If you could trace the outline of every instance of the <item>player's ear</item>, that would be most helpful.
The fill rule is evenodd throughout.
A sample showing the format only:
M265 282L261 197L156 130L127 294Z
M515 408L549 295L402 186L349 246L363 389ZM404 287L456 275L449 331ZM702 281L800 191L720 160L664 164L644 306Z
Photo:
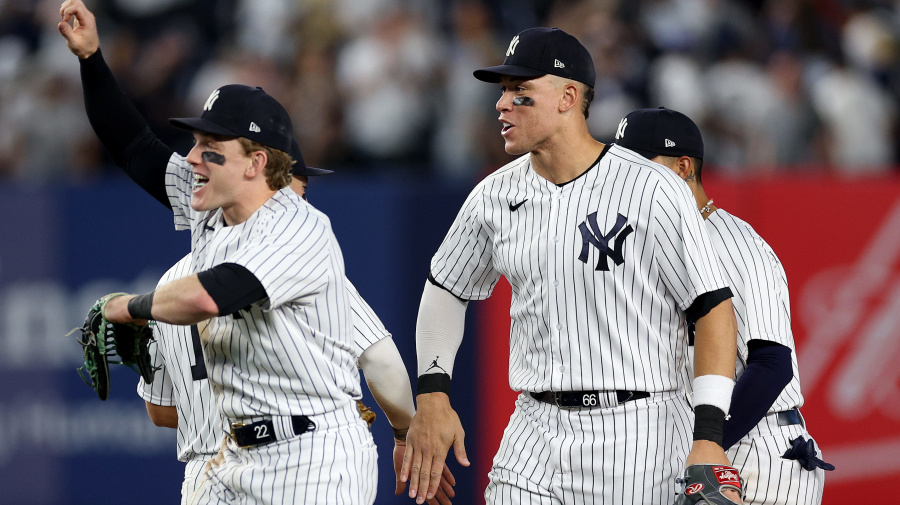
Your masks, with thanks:
M581 95L580 91L577 85L571 81L565 81L562 90L563 92L560 98L559 107L559 112L565 112L571 109L579 103Z
M677 159L676 165L677 173L681 179L685 179L691 174L693 173L695 167L691 158L687 156L682 156Z
M267 153L263 150L258 150L249 154L250 160L250 164L245 171L246 178L253 178L260 174L264 173L267 162Z

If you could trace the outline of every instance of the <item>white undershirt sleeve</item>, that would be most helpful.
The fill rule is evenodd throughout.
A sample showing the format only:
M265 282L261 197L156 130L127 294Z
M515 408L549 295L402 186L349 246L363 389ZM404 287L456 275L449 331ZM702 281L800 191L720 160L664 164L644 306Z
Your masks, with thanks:
M391 337L386 337L369 346L362 354L358 360L359 367L363 372L368 386L375 400L386 415L392 427L398 429L405 429L409 427L411 420L415 413L415 409L409 376L396 345Z
M434 373L445 373L451 376L456 354L461 344L464 331L467 302L462 301L446 290L426 281L419 309L416 327L416 343L418 366L418 376Z

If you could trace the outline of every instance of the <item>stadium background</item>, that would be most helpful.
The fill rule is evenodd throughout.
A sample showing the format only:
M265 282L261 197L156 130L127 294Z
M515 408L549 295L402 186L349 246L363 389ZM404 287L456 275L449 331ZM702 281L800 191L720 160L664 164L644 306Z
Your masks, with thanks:
M472 184L506 161L492 105L500 90L472 79L471 69L498 62L512 34L533 25L559 26L582 38L594 56L598 72L597 95L589 121L596 138L609 142L620 117L633 108L663 105L686 112L701 125L707 145L705 183L717 204L752 223L782 258L789 277L808 427L838 469L827 476L825 503L888 503L890 483L900 480L900 366L900 127L900 2L833 0L478 1L324 0L110 0L87 2L97 11L104 54L125 88L162 138L184 153L189 139L164 123L167 117L196 114L212 88L229 81L260 85L289 106L308 164L336 169L335 175L310 181L310 200L332 218L350 277L392 331L411 372L415 373L413 336L418 300L431 257ZM189 247L188 237L173 230L170 215L113 168L84 118L77 63L56 31L59 1L0 0L0 213L0 436L0 466L5 502L29 504L177 503L182 467L174 458L175 431L153 427L134 391L135 373L115 369L110 400L101 403L73 371L81 362L79 346L64 334L79 324L87 307L100 295L121 289L144 293ZM455 374L453 398L467 432L467 446L475 467L456 470L460 504L480 503L487 470L513 403L507 383L508 293L502 281L494 297L470 307L467 334ZM382 415L374 429L380 456L379 504L409 503L391 494L390 430Z

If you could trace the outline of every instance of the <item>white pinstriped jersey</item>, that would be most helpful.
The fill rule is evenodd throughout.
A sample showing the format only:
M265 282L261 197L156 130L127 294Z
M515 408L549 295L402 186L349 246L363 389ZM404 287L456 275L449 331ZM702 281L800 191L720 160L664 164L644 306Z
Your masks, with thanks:
M199 339L195 340L196 330L186 326L157 323L154 328L155 343L151 345L151 362L157 367L152 384L146 384L141 377L137 389L138 393L145 401L157 405L176 407L178 416L177 439L177 458L185 462L198 457L207 458L217 452L221 444L221 418L213 402L212 392L208 382ZM194 273L189 253L165 273L158 283L159 287Z
M535 391L604 390L672 391L680 387L687 343L685 311L700 294L727 287L715 259L710 257L711 243L687 186L669 170L619 146L610 145L593 167L571 182L558 186L537 175L531 168L529 155L522 156L485 178L469 196L431 263L431 274L439 284L463 300L488 298L501 273L512 285L511 320L510 386L515 390Z
M156 341L151 348L152 364L161 368L156 371L152 384L147 384L140 378L137 389L138 393L145 401L161 406L176 406L178 415L177 444L178 460L188 461L196 457L207 459L219 451L221 444L222 420L217 407L213 403L212 392L207 379L199 338L194 338L191 327L161 323L157 323L154 329ZM354 343L359 354L378 341L391 335L374 312L350 282L346 280L352 315ZM159 283L159 287L192 274L191 257L189 253L165 273Z
M166 186L177 229L190 229L192 234L192 261L197 272L225 263L233 263L246 267L261 283L269 298L234 314L213 318L199 325L206 367L220 412L228 418L242 418L266 415L314 415L334 411L362 396L352 339L350 313L342 255L328 218L306 202L290 188L281 189L243 223L226 227L221 209L205 212L194 211L190 206L193 181L191 166L176 152L168 161Z
M768 412L777 412L801 407L803 403L800 385L796 352L791 326L790 303L786 273L781 262L772 249L749 224L720 208L711 214L706 221L711 240L720 261L722 270L734 295L733 302L738 328L738 353L736 365L736 378L740 377L747 365L748 351L748 340L755 339L775 342L791 349L793 375Z

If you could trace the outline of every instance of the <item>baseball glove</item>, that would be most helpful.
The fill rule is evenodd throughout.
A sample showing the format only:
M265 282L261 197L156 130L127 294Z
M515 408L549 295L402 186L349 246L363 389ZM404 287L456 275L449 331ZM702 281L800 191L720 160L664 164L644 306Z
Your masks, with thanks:
M93 388L101 400L107 400L109 393L109 364L120 364L128 366L140 374L146 383L152 383L155 370L150 361L149 344L153 339L151 324L139 325L132 323L109 323L102 314L109 300L126 293L114 293L105 296L96 301L90 309L82 327L73 329L69 334L80 332L81 337L75 339L82 345L85 358L84 364L76 370L84 382Z
M370 409L372 408L366 406L363 402L358 400L357 403L361 418L367 423L369 427L373 424L376 418L376 413Z
M703 464L705 465L690 465L685 470L684 477L675 480L683 486L679 495L676 499L675 505L688 505L692 504L707 505L731 505L736 503L722 494L723 490L730 489L735 491L743 498L743 487L738 471L733 467L722 465Z

